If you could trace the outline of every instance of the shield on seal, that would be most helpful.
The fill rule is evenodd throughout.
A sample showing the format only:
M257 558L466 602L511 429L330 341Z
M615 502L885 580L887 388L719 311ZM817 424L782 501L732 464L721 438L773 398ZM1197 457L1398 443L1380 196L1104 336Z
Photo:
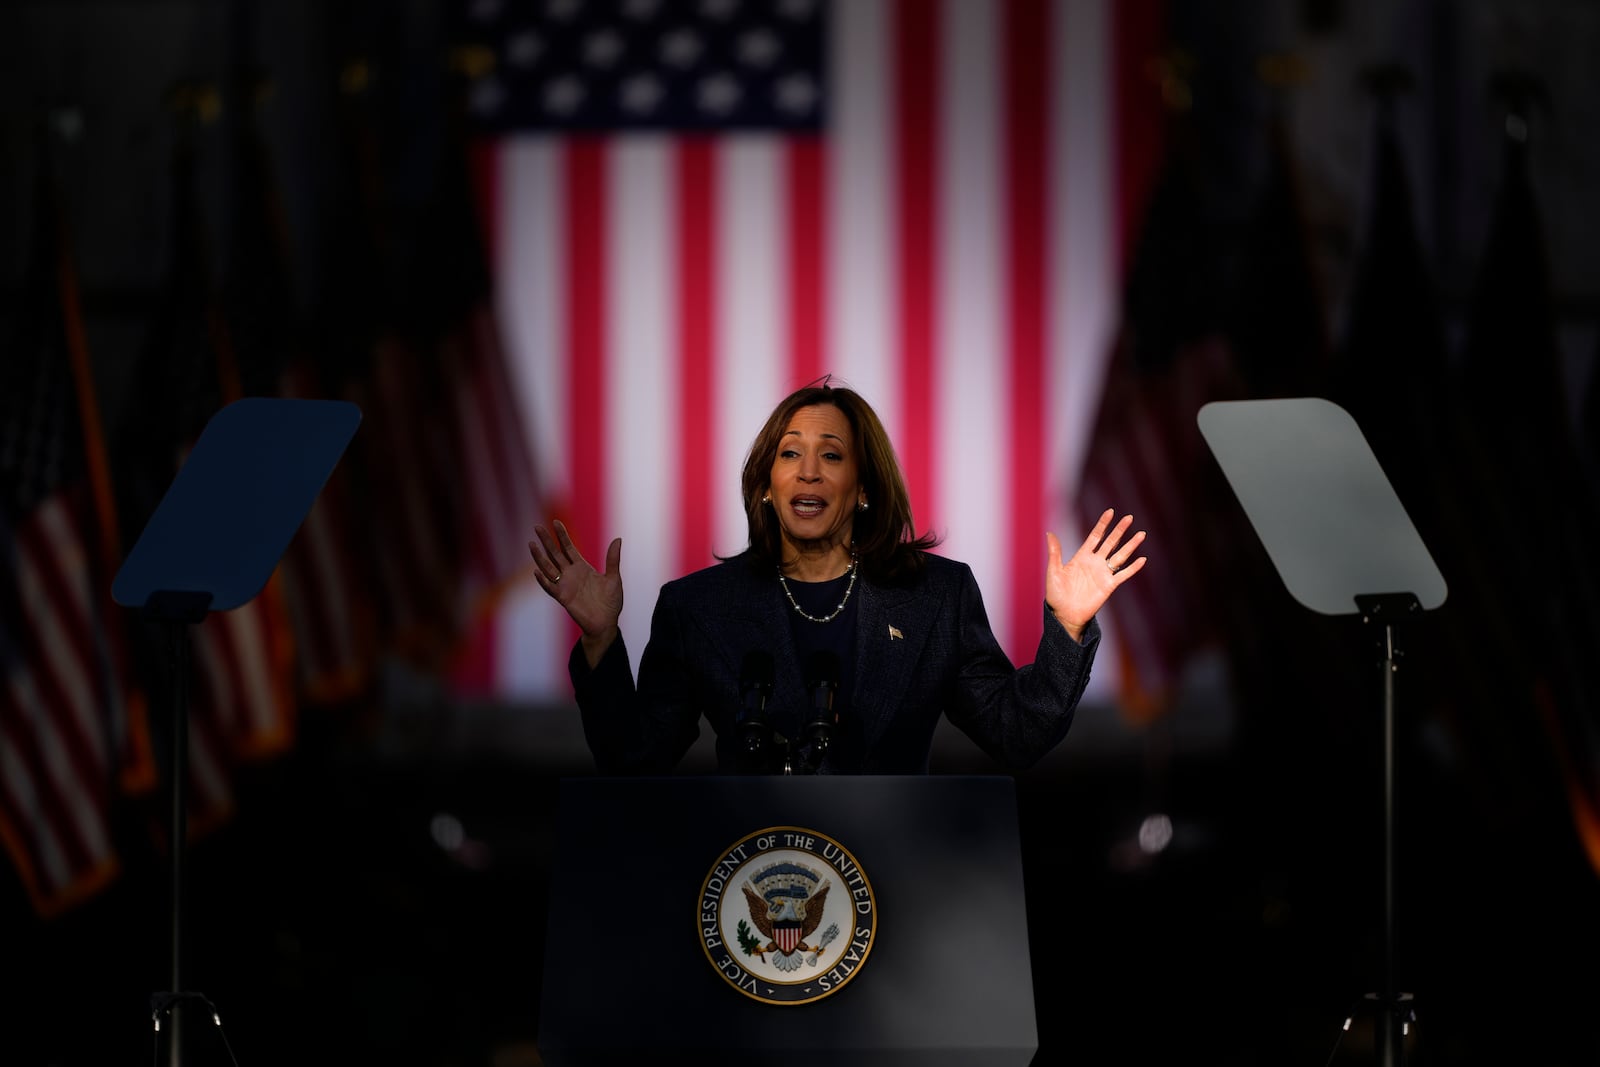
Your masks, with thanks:
M759 927L765 927L780 952L788 956L797 950L808 930L814 929L820 917L821 898L812 902L812 896L822 879L818 872L802 865L787 862L772 865L759 872L750 880L757 894L766 907L766 915L752 915ZM817 914L812 915L810 905L815 903Z
M801 940L801 924L797 922L774 923L774 939L780 950L786 954L792 954Z

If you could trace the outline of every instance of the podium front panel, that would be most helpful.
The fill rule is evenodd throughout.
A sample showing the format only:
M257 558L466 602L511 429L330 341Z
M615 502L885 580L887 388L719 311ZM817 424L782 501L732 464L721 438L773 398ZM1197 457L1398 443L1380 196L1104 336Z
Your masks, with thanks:
M1002 776L862 776L752 777L688 776L667 778L569 778L561 783L538 1043L543 1060L554 1067L751 1054L764 1064L1028 1064L1038 1048L1014 782ZM818 849L816 868L832 886L825 912L847 938L866 930L853 967L833 948L837 966L807 969L799 952L776 992L798 999L774 1000L734 963L744 990L712 958L745 957L708 931L703 897L708 885L727 890L721 904L747 918L751 906L740 891L752 867L722 883L719 865L731 843L744 842L750 854L762 829L807 828L843 848Z

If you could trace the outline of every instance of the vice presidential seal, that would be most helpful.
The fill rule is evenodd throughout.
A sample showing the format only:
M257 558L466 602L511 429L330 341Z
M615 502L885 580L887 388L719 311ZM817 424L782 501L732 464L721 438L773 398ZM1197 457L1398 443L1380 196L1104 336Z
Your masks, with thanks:
M761 829L733 843L713 864L701 888L698 933L709 961L730 985L751 998L774 1004L804 1004L832 994L856 976L870 953L876 929L876 907L871 885L852 854L834 839L815 830L790 825Z

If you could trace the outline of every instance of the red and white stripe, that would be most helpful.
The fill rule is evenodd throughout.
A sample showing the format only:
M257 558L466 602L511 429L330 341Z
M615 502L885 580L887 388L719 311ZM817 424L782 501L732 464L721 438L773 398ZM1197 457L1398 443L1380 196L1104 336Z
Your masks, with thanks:
M302 692L309 703L325 706L357 695L371 681L376 657L371 638L372 628L364 591L357 579L360 564L351 553L348 526L342 509L348 504L339 484L331 479L323 494L311 508L278 572L285 582L286 598L294 631L297 671Z
M185 704L187 783L187 815L191 834L205 833L232 815L235 805L232 768L236 763L278 756L292 745L296 725L295 654L291 617L285 602L285 579L277 569L259 594L234 609L210 612L197 624L188 625L190 668ZM181 468L193 447L192 443L180 451L177 468Z
M790 390L828 372L863 394L885 420L908 480L918 525L946 536L941 551L974 567L997 635L1016 662L1030 661L1040 634L1047 529L1072 547L1086 534L1076 516L1075 487L1113 336L1124 216L1119 92L1148 42L1122 24L1147 25L1154 0L1115 4L1108 0L849 0L830 14L828 131L819 136L744 134L705 139L626 135L578 140L529 133L497 143L491 212L499 316L514 363L550 513L568 520L582 549L598 566L611 537L622 536L626 599L621 628L637 660L660 584L745 547L738 473L763 417ZM506 691L531 698L566 698L565 658L575 633L560 609L529 584L504 609L499 660Z
M453 398L439 393L448 384L433 360L394 336L385 336L376 343L371 379L356 399L364 410L364 429L357 441L362 465L371 482L368 538L373 545L385 646L412 662L435 666L448 656L460 631L461 557L450 537L459 515L459 468ZM442 408L449 417L437 417Z
M443 342L443 362L454 377L464 502L461 516L463 546L463 596L466 616L471 621L493 608L512 583L531 574L532 564L526 545L539 518L537 482L523 416L501 342L498 324L487 301L470 309L456 331Z
M293 629L297 677L304 700L313 705L331 705L356 696L370 685L376 670L375 624L367 564L355 553L352 484L349 467L336 467L296 533L277 572ZM297 362L284 379L283 396L316 397L322 390L307 366Z
M1115 367L1083 475L1084 520L1089 522L1104 502L1114 499L1138 517L1138 525L1160 549L1159 563L1119 590L1103 614L1105 627L1117 637L1118 702L1136 719L1147 719L1169 708L1191 655L1215 638L1216 609L1201 584L1209 571L1203 558L1209 535L1203 466L1212 462L1194 416L1206 402L1239 396L1229 345L1218 337L1206 337L1173 354L1169 367L1145 373L1121 363Z
M120 869L110 833L111 784L117 771L116 734L122 722L122 694L115 684L88 563L84 519L88 509L82 495L60 492L39 504L14 533L16 603L6 608L21 629L3 638L21 645L4 649L5 688L0 697L0 835L38 912L52 915L104 885Z
M296 707L292 686L294 661L279 579L276 575L258 596L234 609L211 613L191 630L193 665L188 724L189 806L193 829L201 832L231 814L234 804L231 767L236 762L269 758L287 751L294 739Z

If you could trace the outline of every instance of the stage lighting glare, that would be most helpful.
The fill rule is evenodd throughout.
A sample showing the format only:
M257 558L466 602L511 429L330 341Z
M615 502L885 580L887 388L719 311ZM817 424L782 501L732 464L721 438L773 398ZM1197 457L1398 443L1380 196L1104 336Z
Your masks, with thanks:
M1147 854L1154 855L1164 850L1171 842L1173 830L1170 818L1163 813L1155 813L1146 817L1141 824L1138 835L1140 849Z
M464 828L459 819L448 813L441 812L434 816L430 824L431 835L436 844L444 851L453 853L462 847L465 840Z

